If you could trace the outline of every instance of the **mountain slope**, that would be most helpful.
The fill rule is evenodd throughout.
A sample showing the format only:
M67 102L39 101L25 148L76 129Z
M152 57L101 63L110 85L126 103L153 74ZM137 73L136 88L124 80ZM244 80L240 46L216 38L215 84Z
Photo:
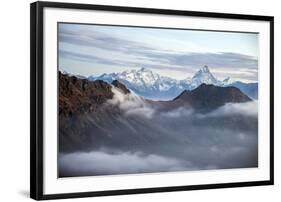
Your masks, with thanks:
M212 85L202 84L199 87L191 91L187 91L187 90L184 91L172 101L177 102L181 103L180 104L184 103L188 103L190 106L196 110L203 112L210 111L222 106L227 103L237 103L248 102L252 100L246 95L241 92L238 88L234 87L220 87Z
M66 74L59 73L59 114L70 115L76 113L80 113L92 111L96 111L99 105L103 103L108 99L110 99L114 96L111 90L111 86L107 83L103 81L99 80L94 81L90 81L86 79L80 79L74 76L70 76Z
M81 79L75 76L73 76L59 72L59 114L66 115L71 115L75 114L84 113L94 112L98 110L98 108L108 100L113 98L112 86L106 82L101 80L90 81L86 79ZM112 81L112 85L117 88L125 94L131 93L126 87L126 86L116 80Z
M127 127L121 122L117 124L115 122L121 116L120 110L117 108L106 104L108 100L113 99L114 95L112 90L113 86L125 94L130 94L130 91L122 84L116 80L112 81L112 85L104 81L100 80L90 81L86 79L82 79L66 74L59 72L59 127L59 151L68 151L79 148L82 149L86 149L102 143L102 141L108 140L109 143L116 140L113 138L108 137L107 127L116 125L114 129L118 130L118 127Z
M235 82L234 82L226 86L232 86L240 89L243 93L247 95L253 99L258 99L258 83L245 83L237 81Z

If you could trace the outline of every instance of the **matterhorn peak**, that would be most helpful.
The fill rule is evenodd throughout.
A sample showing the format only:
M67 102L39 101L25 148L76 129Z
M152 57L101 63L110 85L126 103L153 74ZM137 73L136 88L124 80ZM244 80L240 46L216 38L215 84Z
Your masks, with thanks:
M209 66L205 65L201 68L201 71L205 73L209 73L210 72L208 67Z
M191 88L196 88L200 85L204 83L207 84L217 84L218 82L218 81L212 74L209 69L207 65L205 65L198 71L195 74L192 78L191 81Z
M193 77L194 78L198 77L207 76L213 77L213 76L210 71L208 66L206 65L205 65L199 69L195 74Z

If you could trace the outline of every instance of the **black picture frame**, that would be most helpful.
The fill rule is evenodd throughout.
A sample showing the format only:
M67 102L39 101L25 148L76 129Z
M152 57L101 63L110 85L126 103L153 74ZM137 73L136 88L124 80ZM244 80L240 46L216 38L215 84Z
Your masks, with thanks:
M134 194L143 193L164 192L219 188L238 187L268 185L274 185L274 79L274 17L270 16L246 15L223 13L189 11L147 8L125 7L69 3L47 2L36 2L31 4L30 11L30 69L30 125L30 197L37 200L57 199L83 197L87 197L113 195ZM43 9L47 7L51 8L74 9L86 10L117 11L135 13L160 14L168 15L204 17L245 20L262 21L266 21L270 23L270 108L270 179L265 181L256 181L233 183L210 184L167 187L160 187L124 190L100 191L75 193L57 194L45 195L43 192L43 113L43 43L44 40L43 35Z

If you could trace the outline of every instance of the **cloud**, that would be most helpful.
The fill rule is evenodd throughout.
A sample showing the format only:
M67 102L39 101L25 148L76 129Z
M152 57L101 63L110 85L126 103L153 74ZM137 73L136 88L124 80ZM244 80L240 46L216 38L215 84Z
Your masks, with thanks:
M197 67L201 67L206 64L214 68L240 67L249 68L257 68L257 59L253 57L241 54L234 53L228 52L223 52L221 53L193 53L178 55L170 55L169 57L170 63L184 66L185 65L193 66Z
M238 103L227 103L223 106L207 114L198 114L198 117L217 117L232 116L239 115L257 117L258 115L258 101L250 101L252 102Z
M224 60L224 53L213 54L209 54L213 57L217 57L216 64L208 60L208 54L203 54L197 53L192 54L192 57L188 54L182 55L176 54L172 55L167 53L157 54L157 58L145 58L136 56L137 60L126 58L122 58L118 57L119 59L114 58L102 57L100 56L82 52L78 53L72 50L71 51L60 48L59 53L60 57L63 58L88 63L92 65L98 63L98 64L114 66L121 67L147 67L150 69L158 70L166 72L170 75L171 71L175 71L181 74L187 75L185 77L195 70L197 70L206 64L210 66L212 71L215 76L222 78L230 77L234 80L239 80L249 82L256 82L258 77L258 71L253 67L255 66L250 67L245 64L238 64L238 63L230 65L231 58L230 61L221 61L220 63L225 65L218 65L218 60ZM203 59L197 59L201 61L198 61L193 59L197 57ZM185 57L184 61L180 58L184 58ZM176 59L179 57L179 60ZM191 58L189 62L190 56Z
M190 166L190 169L196 169L188 162L182 161L178 159L166 157L158 155L152 154L147 155L140 152L125 152L109 153L102 151L94 151L90 152L80 152L64 154L59 154L59 166L60 172L64 173L63 176L73 176L80 175L78 176L89 175L96 175L103 174L101 175L112 174L123 174L151 172L171 171L180 170L188 170L188 166Z
M204 114L198 113L191 108L189 107L179 107L175 109L160 112L160 115L167 118L175 118L186 117L190 117L205 118L218 117L237 116L241 115L246 117L250 116L251 117L257 117L258 115L258 101L250 101L252 102L238 103L227 103L224 105L206 114Z
M215 53L203 52L190 52L174 51L167 49L156 47L151 44L121 38L116 35L102 32L85 30L82 31L65 29L61 26L59 32L59 37L60 47L63 48L65 44L75 45L79 51L79 47L87 47L88 49L95 48L94 53L100 50L106 51L105 55L111 57L103 57L80 50L79 54L69 50L62 49L60 56L64 58L70 58L84 62L93 63L93 62L101 64L119 66L136 67L140 67L144 66L152 69L161 70L170 70L185 73L193 72L197 69L205 65L210 66L214 71L222 69L226 70L225 74L221 71L219 76L223 77L232 76L227 74L227 69L233 72L240 72L236 69L244 69L242 74L235 76L248 80L257 80L257 74L253 74L252 69L257 70L258 64L258 59L254 57L247 55L231 52L219 52Z
M88 151L84 151L80 149L69 153L59 153L59 169L60 177L71 176L82 176L123 174L140 173L159 172L200 170L256 167L258 160L258 149L257 145L258 141L256 122L251 121L253 117L246 118L249 122L245 125L252 124L252 129L244 129L244 119L240 120L232 121L230 126L224 123L227 118L218 119L215 117L205 117L199 118L193 114L180 116L176 116L154 116L147 121L145 125L133 125L131 121L141 124L145 118L140 116L134 115L126 118L122 117L118 117L118 124L120 124L120 119L129 120L125 123L130 125L133 129L119 126L118 130L111 128L113 119L105 135L99 131L98 134L99 141L111 143L109 144L103 144L102 147L95 147ZM91 129L91 135L97 134L97 130ZM113 134L109 140L105 139L107 134ZM111 144L112 138L115 138L114 144Z
M107 102L109 104L118 106L124 113L126 116L135 115L144 117L148 118L152 118L155 112L155 110L151 107L149 105L144 99L138 96L133 94L133 92L129 94L125 94L120 91L120 90L113 86L112 89L113 94L114 94L112 99Z
M145 51L149 52L150 51L157 50L147 45L146 44L117 37L116 36L107 34L96 31L94 31L96 32L83 30L83 34L74 30L70 30L62 28L61 26L59 33L59 41L62 42L80 46L93 47L95 47L107 50L114 51L120 51L126 53L132 53L136 54L145 52Z
M162 116L171 118L186 117L190 116L195 112L190 108L181 107L168 111L159 113L162 115Z
M67 58L72 60L81 61L79 62L95 63L99 63L107 65L122 65L124 64L120 61L113 60L109 60L105 58L100 57L88 54L81 53L77 53L73 51L69 51L60 49L59 51L60 57Z

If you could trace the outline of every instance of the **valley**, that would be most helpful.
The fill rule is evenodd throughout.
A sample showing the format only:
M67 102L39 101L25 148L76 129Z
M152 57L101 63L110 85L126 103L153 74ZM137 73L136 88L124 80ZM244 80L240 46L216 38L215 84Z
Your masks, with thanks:
M155 172L199 170L256 167L258 163L257 151L258 147L258 138L257 133L258 125L257 102L253 100L235 87L222 87L204 83L192 90L184 90L172 99L167 101L157 101L139 96L119 80L114 80L110 83L102 80L91 80L70 75L59 72L59 177L124 174Z

